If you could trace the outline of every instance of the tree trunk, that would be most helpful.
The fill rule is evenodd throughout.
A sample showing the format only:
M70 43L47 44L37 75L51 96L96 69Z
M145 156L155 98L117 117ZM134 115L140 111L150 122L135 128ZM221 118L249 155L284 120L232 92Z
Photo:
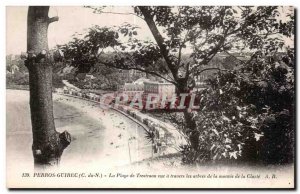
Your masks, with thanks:
M180 78L178 75L178 67L175 66L169 55L169 51L167 48L163 38L158 29L153 18L154 17L151 13L147 8L147 6L139 6L139 8L146 22L160 49L160 51L166 62L168 66L168 67L172 74L174 79L177 84L176 86L177 88L177 96L181 93L187 93L189 90L187 80L187 76L184 78ZM184 113L185 123L187 128L184 132L188 131L192 131L190 136L190 140L193 148L196 149L198 148L199 138L199 133L197 130L196 122L193 118L193 115L186 109L185 108Z
M183 111L185 122L186 127L185 131L182 132L186 133L189 137L189 140L191 145L194 150L198 150L199 144L199 139L200 133L197 128L196 122L194 118L192 113L188 111L188 108L187 108L183 110ZM178 79L177 84L177 89L178 95L181 93L187 93L189 90L188 86L187 81L186 79Z
M173 62L169 56L169 51L164 43L164 40L157 27L153 19L153 17L147 8L147 6L138 6L140 10L143 15L146 22L154 38L160 49L160 51L167 64L167 65L171 72L174 79L177 80L178 76L178 67L174 66Z
M25 63L29 71L30 100L31 120L32 124L33 140L32 148L34 160L35 168L44 168L50 166L58 165L64 149L70 144L71 140L70 134L68 132L58 133L55 128L53 112L52 89L52 70L53 68L51 58L49 53L47 36L48 26L51 22L57 21L58 17L52 18L48 17L49 6L30 6L28 11L27 36L27 47L28 57Z

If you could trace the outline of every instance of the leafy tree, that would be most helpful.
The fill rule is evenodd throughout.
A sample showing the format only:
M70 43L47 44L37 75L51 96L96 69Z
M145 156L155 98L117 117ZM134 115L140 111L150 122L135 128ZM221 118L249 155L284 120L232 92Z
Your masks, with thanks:
M294 78L294 60L293 49L289 49L286 53L271 53L267 56L262 57L258 57L249 64L238 69L220 73L214 78L209 80L211 87L206 90L202 93L202 97L203 108L196 116L201 124L202 128L207 128L204 133L199 134L201 138L208 138L205 145L202 143L198 144L202 149L202 153L209 153L206 159L236 158L240 157L247 160L261 161L267 163L285 163L293 161L294 145L294 113L295 109Z
M293 22L293 11L281 12L281 7L271 6L260 6L256 7L244 6L233 6L172 7L160 6L156 7L144 6L133 7L135 14L146 22L156 42L140 40L136 38L138 27L131 24L125 24L119 27L103 28L98 26L92 27L84 38L74 40L68 44L61 47L68 55L74 65L79 65L82 70L88 69L92 66L102 64L121 69L136 69L161 78L175 85L178 93L190 92L194 87L200 76L207 71L214 70L227 72L227 70L209 66L211 60L215 58L218 53L226 53L229 57L235 52L240 52L248 57L243 60L237 59L242 67L238 72L247 70L243 68L250 68L248 76L257 71L257 64L253 61L265 60L269 53L276 53L284 47L284 38L277 35L292 36L294 27ZM187 109L185 109L182 129L189 137L190 148L197 158L200 151L198 146L201 139L201 134L209 133L207 127L199 125L197 117ZM105 57L107 47L115 57L111 58ZM91 7L95 13L102 13L104 8ZM189 59L183 61L182 57L184 53L189 53ZM219 121L225 114L218 114ZM218 90L216 86L213 92L219 92L224 90ZM228 105L219 108L226 110ZM211 116L203 114L206 119ZM289 20L281 20L282 17Z

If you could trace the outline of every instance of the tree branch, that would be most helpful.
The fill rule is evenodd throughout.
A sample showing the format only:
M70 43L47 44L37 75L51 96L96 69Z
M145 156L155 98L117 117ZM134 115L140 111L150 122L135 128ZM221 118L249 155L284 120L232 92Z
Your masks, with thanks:
M59 20L59 17L57 16L53 17L52 17L48 19L48 23L51 24L49 23L55 22Z
M232 57L233 57L237 60L243 63L245 63L243 60L239 59L234 55L230 53L227 51L225 51L225 53Z
M143 20L145 19L141 17L136 14L132 13L126 13L118 12L114 12L100 11L100 13L111 14L126 15L132 15L138 17Z
M173 81L168 79L156 72L136 67L131 67L127 66L126 68L126 66L122 67L118 66L118 67L113 64L114 63L106 62L102 61L98 59L98 62L106 66L111 67L118 69L127 70L137 70L143 72L148 73L150 74L161 78L168 82L173 84L176 85L176 82Z
M202 60L197 66L191 69L191 72L193 72L195 68L196 68L201 65L206 64L208 64L213 58L220 50L224 45L225 41L229 34L228 33L228 32L230 28L230 27L226 29L225 28L223 36L215 46L215 47L210 50ZM194 47L194 49L198 52L199 52L198 48Z
M179 46L178 57L177 65L179 68L181 61L182 49L184 45L187 41L187 37L190 31L191 30L187 30L187 32L183 41Z
M227 71L227 72L231 70L217 68L215 67L211 67L213 68L209 68L203 69L199 71L194 74L195 76L199 75L204 72L210 70L226 71Z
M135 62L131 57L130 55L128 56L129 55L124 55L127 56L131 61L133 65L134 63L135 67L127 67L129 68L140 71L154 75L163 79L167 81L176 85L176 81L175 83L174 81L168 74L166 75L172 79L170 80L168 79L163 76L162 75L155 72L151 71L145 69L137 68L137 64ZM122 58L119 54L121 52L117 51L113 46L113 48L116 52L119 57ZM116 68L118 68L117 66Z
M164 40L157 27L150 12L143 6L139 6L139 8L143 15L146 22L160 49L161 53L165 60L175 80L177 80L178 77L177 72L178 74L178 69L174 66L173 62L169 57L169 51L166 47Z

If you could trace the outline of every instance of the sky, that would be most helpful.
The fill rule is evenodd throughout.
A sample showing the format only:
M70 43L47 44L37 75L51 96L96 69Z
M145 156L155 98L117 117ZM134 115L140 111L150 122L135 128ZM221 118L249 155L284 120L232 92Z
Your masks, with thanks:
M64 6L58 7L50 6L49 17L57 16L59 17L59 21L50 24L48 31L48 43L50 49L59 44L63 44L68 42L72 39L72 35L77 32L79 33L84 32L84 30L94 25L105 26L121 25L126 22L135 24L141 27L138 31L138 39L147 39L154 40L152 35L145 21L133 15L102 14L94 14L91 9L77 6ZM27 40L27 16L28 6L8 6L6 10L6 46L6 54L19 54L26 51ZM132 13L133 9L130 7L110 7L105 9L105 11L128 13Z

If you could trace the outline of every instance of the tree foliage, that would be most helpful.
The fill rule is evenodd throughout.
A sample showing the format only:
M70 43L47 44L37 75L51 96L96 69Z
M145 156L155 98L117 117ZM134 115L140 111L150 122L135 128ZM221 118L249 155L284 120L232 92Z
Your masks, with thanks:
M295 108L294 79L294 75L293 50L287 51L289 52L260 58L255 60L248 66L243 66L239 69L226 72L218 73L215 78L209 80L211 88L206 89L202 94L202 110L196 115L200 129L205 129L200 131L200 138L203 143L197 144L202 147L202 152L212 154L207 156L208 159L236 158L240 157L248 160L258 160L268 163L284 163L293 161L294 131L294 112Z
M294 14L292 8L272 6L210 6L192 7L184 6L172 7L160 6L156 7L146 6L137 6L132 13L146 22L156 42L141 40L137 38L139 27L128 23L121 26L107 27L93 26L83 38L76 38L68 44L58 47L64 51L67 60L73 65L79 67L79 71L87 71L98 64L121 69L134 69L154 75L174 84L178 92L188 92L192 90L201 75L209 70L218 70L216 76L207 83L212 86L200 93L202 109L196 113L191 113L186 109L183 119L175 119L184 126L182 130L188 138L188 146L183 148L184 159L187 163L201 160L246 157L243 150L250 149L248 145L252 145L253 152L256 157L265 158L264 161L290 162L292 152L288 151L293 143L287 143L287 140L293 136L294 100L294 77L293 50L284 45L287 38L293 39L294 33ZM234 62L234 68L224 69L209 66L210 62L220 53L228 55L227 62ZM91 7L95 13L101 14L104 9ZM276 151L283 154L279 157L275 156ZM236 53L245 57L241 58L236 57ZM188 55L187 59L183 59L183 54ZM262 148L256 143L261 142Z
M157 42L146 41L137 39L138 27L128 23L121 26L105 27L94 26L90 28L86 35L82 38L75 37L70 43L60 47L66 54L66 58L72 61L75 66L79 66L80 71L86 71L95 64L100 63L115 67L122 69L137 69L143 71L147 71L157 76L163 77L178 86L185 85L196 76L202 73L209 62L217 53L230 51L236 49L252 52L257 51L268 44L269 49L275 49L272 43L276 43L275 47L283 47L283 40L271 35L280 33L290 37L293 30L293 14L287 16L290 20L282 21L279 17L285 17L284 13L277 11L280 9L274 6L250 7L211 6L193 7L166 7L162 6L154 7L134 7L134 11L137 16L145 20L156 41ZM108 50L114 54L113 58L105 59L104 50ZM182 53L190 53L188 62L182 60ZM104 8L93 8L95 13L102 13ZM164 63L157 65L158 59L163 59ZM154 66L159 66L160 73Z

